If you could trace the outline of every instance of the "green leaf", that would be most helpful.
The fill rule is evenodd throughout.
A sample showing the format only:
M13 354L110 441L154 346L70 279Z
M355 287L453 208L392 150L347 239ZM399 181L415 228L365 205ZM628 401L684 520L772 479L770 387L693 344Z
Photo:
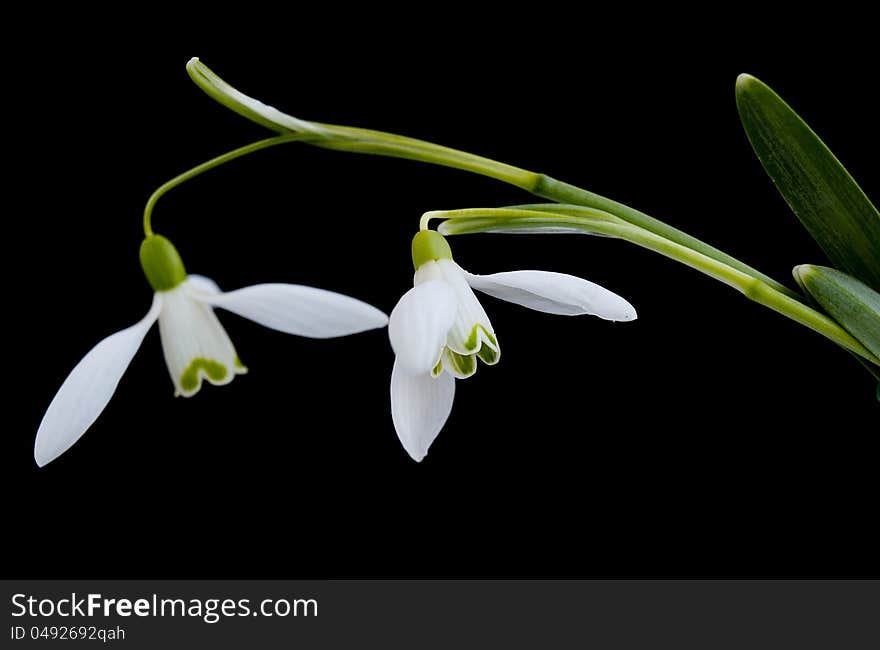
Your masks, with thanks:
M829 286L825 286L821 276L824 271L832 271L831 277L838 274L844 277L842 281L846 284L858 283L861 290L874 293L870 288L854 279L831 269L817 270L823 267L815 267L808 265L802 265L793 269L793 275L799 286L810 299L814 306L821 309L823 308L816 299L812 297L811 288L819 295L830 294L830 297L842 290L832 288L829 276ZM876 365L857 355L853 354L854 358L859 361L868 372L878 381L875 394L877 401L880 402L880 366ZM829 304L828 299L825 304Z
M753 148L769 176L802 223L836 267L861 280L876 290L880 290L880 214L848 172L821 140L797 114L771 89L756 78L744 74L739 76L736 87L736 100L741 121Z
M827 267L811 265L801 265L794 268L793 273L798 282L821 307L845 329L876 356L880 358L880 294L859 280L839 271Z

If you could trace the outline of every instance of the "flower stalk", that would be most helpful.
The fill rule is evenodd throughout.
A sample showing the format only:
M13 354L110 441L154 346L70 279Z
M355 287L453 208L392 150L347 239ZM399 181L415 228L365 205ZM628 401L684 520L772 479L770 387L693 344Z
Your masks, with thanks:
M257 141L225 153L196 166L164 183L155 190L148 199L143 213L143 227L146 238L154 234L152 227L152 213L157 202L165 193L187 181L201 174L240 157L274 146L291 142L303 141L304 134L287 134Z
M421 140L379 131L307 121L287 115L240 92L221 79L196 57L187 63L187 71L194 82L207 94L228 108L260 124L283 134L298 133L302 142L329 149L401 158L449 167L486 176L523 189L537 196L561 203L573 204L603 210L639 227L654 233L758 279L794 300L801 300L797 293L739 260L671 226L627 206L541 173L534 172L462 151Z
M441 234L448 235L483 233L540 232L559 232L561 228L574 233L604 235L621 239L665 256L686 265L736 289L748 298L785 316L819 333L835 343L874 364L880 366L880 359L830 318L761 280L699 252L644 229L628 224L622 224L598 215L592 217L516 208L482 208L431 212L429 219L447 219L437 228Z
M747 297L821 334L859 357L876 376L880 359L829 317L812 308L799 293L728 254L684 232L635 209L579 187L542 174L425 141L385 132L308 121L290 116L242 93L225 82L195 57L186 64L189 75L204 92L231 110L281 134L300 134L302 142L329 149L410 159L472 172L510 184L562 205L522 206L497 210L455 211L447 213L425 213L420 228L427 229L429 220L443 214L449 219L439 230L447 234L461 234L465 232L570 232L617 237L666 256L708 275L737 289Z

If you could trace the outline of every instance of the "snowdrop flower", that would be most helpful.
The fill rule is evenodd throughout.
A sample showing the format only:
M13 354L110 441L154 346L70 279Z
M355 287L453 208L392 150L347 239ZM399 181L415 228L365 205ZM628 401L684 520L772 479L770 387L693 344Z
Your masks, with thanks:
M58 457L79 439L103 411L148 331L157 320L166 363L177 395L189 397L199 392L203 379L215 385L228 384L237 375L247 372L213 310L220 307L270 328L291 334L314 338L327 338L347 335L385 326L388 316L368 304L343 295L315 288L289 284L259 284L223 294L209 278L186 274L181 258L169 240L159 235L150 235L141 243L140 258L145 274L155 292L151 309L141 321L102 340L78 364L64 382L45 413L37 434L34 453L37 464L43 466Z
M636 319L636 311L626 300L594 283L569 275L543 271L514 271L482 276L469 273L453 262L450 247L443 236L433 230L421 230L412 241L412 256L415 269L414 286L399 301L389 317L389 337L395 356L390 389L392 418L398 436L404 448L415 461L422 460L450 414L455 392L455 380L469 377L476 372L478 358L488 366L499 362L500 349L494 328L472 289L534 310L561 315L594 315L610 321L630 321Z

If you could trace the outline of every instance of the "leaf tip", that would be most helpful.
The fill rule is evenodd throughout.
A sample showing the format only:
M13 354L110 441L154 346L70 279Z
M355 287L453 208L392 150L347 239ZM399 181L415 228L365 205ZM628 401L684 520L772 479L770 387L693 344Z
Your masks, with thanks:
M792 272L792 276L800 288L806 295L810 294L804 279L810 272L810 267L813 265L804 264L793 267Z
M747 73L740 73L737 78L735 88L735 93L737 100L749 94L766 88L766 85L757 78Z
M792 270L792 274L794 278L799 284L803 285L803 283L808 276L815 271L814 265L808 264L802 264L795 266Z
M758 81L755 77L747 73L742 73L737 76L736 85L737 89L744 88L751 82Z

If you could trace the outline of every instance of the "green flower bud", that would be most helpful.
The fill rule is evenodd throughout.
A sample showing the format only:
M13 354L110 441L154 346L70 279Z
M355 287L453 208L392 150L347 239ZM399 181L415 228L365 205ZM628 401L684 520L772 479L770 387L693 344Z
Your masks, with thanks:
M173 244L166 238L160 235L150 235L143 240L140 249L140 259L143 270L150 285L156 291L167 291L175 288L186 279L187 275L182 260Z
M443 259L452 259L452 255L450 247L445 238L437 232L433 230L422 230L415 235L412 241L412 258L414 266L416 270L427 262Z

